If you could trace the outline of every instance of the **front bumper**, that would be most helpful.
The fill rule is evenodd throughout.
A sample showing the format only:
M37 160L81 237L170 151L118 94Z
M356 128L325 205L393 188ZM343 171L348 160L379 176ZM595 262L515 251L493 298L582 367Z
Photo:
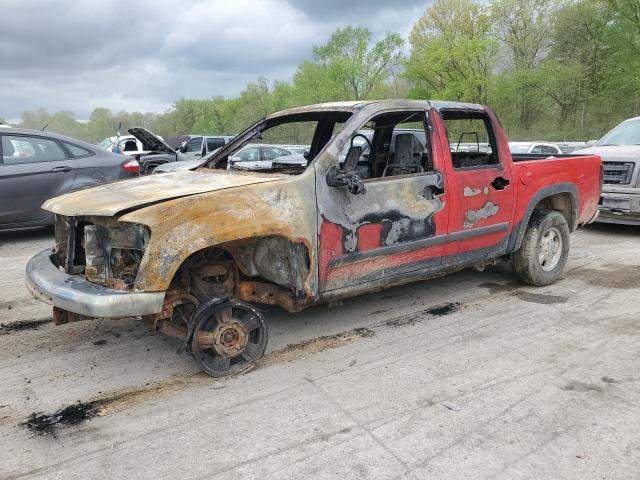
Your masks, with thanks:
M609 223L627 224L634 225L640 225L640 194L632 193L616 193L603 191L601 201L599 208L599 213L598 222Z
M135 292L116 290L90 282L80 275L70 275L58 269L53 263L51 250L48 249L37 254L28 261L26 268L26 286L36 298L40 299L61 309L89 317L99 317L116 318L156 314L162 310L165 296L165 292Z

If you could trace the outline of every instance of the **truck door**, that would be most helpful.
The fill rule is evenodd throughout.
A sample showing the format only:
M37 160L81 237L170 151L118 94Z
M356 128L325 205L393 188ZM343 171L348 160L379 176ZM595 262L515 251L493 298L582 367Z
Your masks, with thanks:
M514 186L507 140L501 129L492 127L497 121L491 112L482 110L440 109L440 119L444 127L439 130L444 153L448 158L446 169L446 182L447 196L452 207L449 211L448 238L443 263L466 262L477 257L478 260L504 253L511 225L514 206Z
M320 292L335 292L351 288L363 290L399 283L426 270L440 268L446 239L447 219L447 203L444 199L443 178L431 147L431 131L425 111L407 110L394 110L375 115L352 131L347 141L332 161L332 167L341 174L356 173L362 180L367 193L354 195L347 186L329 186L328 179L329 172L318 167L316 180L320 228L318 262L319 286ZM415 130L394 134L394 130L407 127Z

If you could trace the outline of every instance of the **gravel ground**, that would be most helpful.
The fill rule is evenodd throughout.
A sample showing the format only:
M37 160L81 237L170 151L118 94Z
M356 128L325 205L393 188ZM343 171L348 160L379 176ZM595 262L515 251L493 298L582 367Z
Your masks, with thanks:
M189 356L178 352L179 341L154 333L146 324L132 320L99 320L54 327L49 307L32 299L23 284L23 267L30 256L53 243L50 230L0 234L0 478L180 478L184 479L253 478L425 478L638 479L640 475L640 228L594 225L575 233L565 279L544 289L523 286L507 271L464 272L290 315L273 309L266 312L271 334L268 354L260 366L242 377L216 381L202 374ZM36 434L20 423L35 413L49 414L65 407L63 424Z

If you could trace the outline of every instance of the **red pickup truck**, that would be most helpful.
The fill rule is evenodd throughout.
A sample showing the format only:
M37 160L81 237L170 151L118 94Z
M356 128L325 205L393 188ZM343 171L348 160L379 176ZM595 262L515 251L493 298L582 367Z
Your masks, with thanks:
M151 320L158 329L183 337L188 350L211 376L237 374L253 366L263 354L267 340L267 323L255 304L278 305L291 312L322 302L437 276L471 266L482 266L506 257L522 280L533 285L547 285L559 279L569 254L569 233L596 217L602 179L601 160L595 155L510 155L506 135L491 109L480 105L437 101L391 100L324 104L285 110L259 121L193 169L107 184L51 199L42 207L56 214L56 245L31 259L27 266L27 285L35 295L54 305L54 321L62 323L97 317L139 317ZM268 172L250 172L237 163L227 170L227 159L249 142L310 144L307 167L287 166Z

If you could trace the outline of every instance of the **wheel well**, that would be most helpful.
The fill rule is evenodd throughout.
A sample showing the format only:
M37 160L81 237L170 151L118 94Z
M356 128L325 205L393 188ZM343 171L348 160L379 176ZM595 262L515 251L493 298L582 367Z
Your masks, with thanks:
M171 282L171 290L183 290L202 301L205 296L219 296L234 297L244 301L279 305L289 311L299 310L304 302L309 300L311 296L306 290L310 272L310 259L308 246L303 242L294 242L283 236L267 236L234 241L206 248L195 252L186 259L177 270Z
M538 210L545 209L558 211L565 217L570 231L574 231L576 227L576 214L573 202L573 198L570 193L566 192L552 194L538 202L534 208L534 210Z

